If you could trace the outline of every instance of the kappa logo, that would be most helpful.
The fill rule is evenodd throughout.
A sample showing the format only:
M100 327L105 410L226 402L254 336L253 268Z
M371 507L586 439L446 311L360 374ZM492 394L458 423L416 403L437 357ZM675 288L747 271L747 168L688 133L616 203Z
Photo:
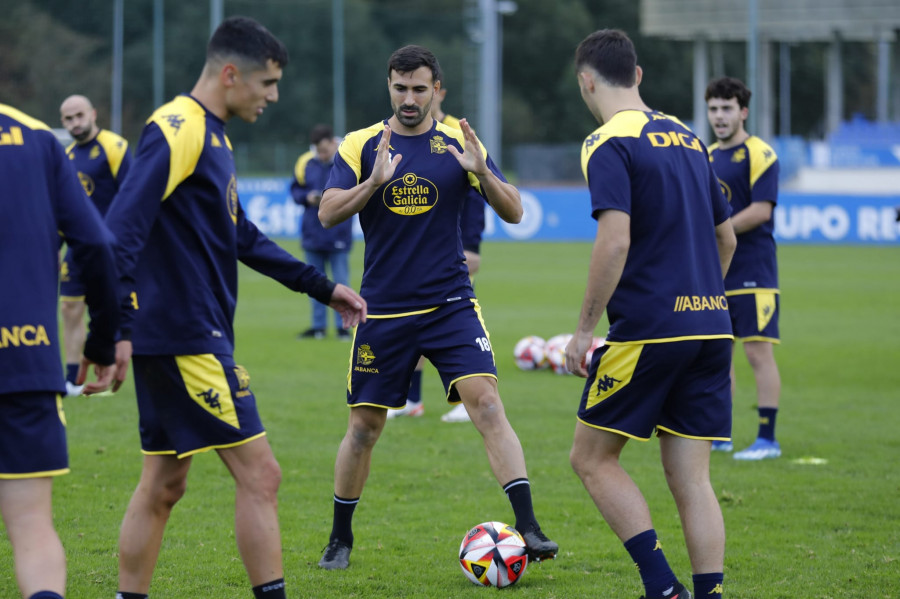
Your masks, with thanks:
M741 147L731 156L731 162L736 163L743 162L746 158L746 148Z
M715 594L720 595L722 595L724 591L723 588L722 584L718 584L707 594L711 595Z
M431 153L436 154L442 154L447 152L448 146L443 136L439 135L435 135L430 141L430 145Z
M589 154L589 149L599 141L605 134L603 133L594 133L586 139L583 146L584 148L585 154Z
M177 114L171 114L165 115L162 118L166 120L170 127L174 130L174 134L178 135L177 134L180 130L181 125L186 121L181 115Z
M220 395L211 388L210 389L197 393L197 397L201 399L209 408L218 410L220 414L223 412L221 404L219 400Z
M100 147L98 146L94 146L91 150L89 154L89 159L93 160L98 158L100 155Z
M612 389L617 383L621 383L622 381L618 379L612 377L608 375L602 375L602 379L599 375L597 379L597 384L599 391L606 392Z

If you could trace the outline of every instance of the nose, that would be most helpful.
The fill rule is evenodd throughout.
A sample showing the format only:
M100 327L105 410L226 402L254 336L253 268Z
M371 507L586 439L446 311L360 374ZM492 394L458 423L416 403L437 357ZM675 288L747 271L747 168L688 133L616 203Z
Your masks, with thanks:
M406 105L414 105L415 103L415 96L412 90L408 90L405 95L404 97L403 104Z
M279 98L279 94L277 85L272 87L272 88L266 98L268 102L272 103L276 103Z

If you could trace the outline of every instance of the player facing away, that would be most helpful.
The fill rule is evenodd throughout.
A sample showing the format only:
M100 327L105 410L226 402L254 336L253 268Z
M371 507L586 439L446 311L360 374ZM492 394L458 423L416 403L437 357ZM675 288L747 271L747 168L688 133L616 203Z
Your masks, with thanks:
M0 271L5 291L0 294L0 511L13 552L16 581L25 599L62 599L66 584L65 552L52 522L52 479L69 472L64 415L61 398L66 388L61 366L58 333L58 252L61 234L78 263L83 265L84 296L90 309L91 330L85 341L77 383L84 383L88 365L93 363L99 380L83 386L86 393L106 390L115 374L115 337L119 321L112 237L82 189L75 172L61 145L46 125L9 106L0 103L0 212Z
M256 599L283 599L285 595L276 495L282 476L258 414L248 372L235 362L233 322L237 293L238 261L296 291L303 291L340 311L345 326L354 326L365 317L365 301L346 286L333 284L311 266L298 261L262 234L246 217L238 198L234 159L224 124L233 117L254 123L268 104L278 100L278 83L288 59L284 45L255 20L236 16L223 21L209 41L204 68L190 95L181 95L154 111L142 133L131 172L106 218L116 238L123 313L122 339L117 345L117 378L124 379L132 353L144 459L141 477L124 516L119 539L119 599L146 598L170 511L184 494L193 454L215 449L235 480L235 538Z
M779 405L781 381L772 346L780 343L778 323L780 314L780 307L774 226L774 207L777 201L779 168L777 155L771 147L758 137L750 135L745 129L751 91L738 79L723 76L710 82L705 93L708 110L708 119L718 141L710 147L710 156L725 196L730 202L733 214L732 219L738 243L732 263L725 279L725 288L735 337L741 340L756 383L759 423L757 438L753 444L732 456L739 460L759 460L780 457L781 449L775 438L775 423ZM713 443L713 450L731 451L734 445L729 442ZM732 366L732 396L735 389L735 374Z
M434 54L420 46L406 46L395 51L388 61L388 87L393 115L386 120L345 136L318 212L324 226L332 226L358 213L365 240L365 260L361 291L373 313L356 331L348 380L349 422L336 456L333 529L319 566L326 569L347 569L354 539L350 522L369 473L372 451L385 425L387 410L404 407L411 374L420 356L425 356L437 369L447 391L447 402L465 404L478 431L482 434L492 470L506 492L514 510L517 530L522 533L533 559L552 559L559 548L543 534L532 510L531 492L521 445L506 417L497 388L497 374L488 334L468 277L458 226L460 211L469 189L476 188L504 221L518 222L523 214L519 193L498 171L464 118L459 131L436 122L430 114L432 100L440 85L440 66Z
M85 191L103 216L106 212L130 167L131 157L126 140L112 131L99 128L97 124L97 112L88 98L82 95L71 95L64 100L60 107L61 123L74 140L65 150L73 164ZM81 389L75 383L81 357L82 348L86 337L84 287L80 277L80 268L67 253L61 266L60 281L60 311L63 324L67 395L74 396L81 393Z
M485 200L480 194L473 190L468 193L463 206L459 224L466 264L470 279L474 289L474 280L480 266L480 246L485 225ZM420 359L412 376L406 404L402 410L389 410L388 419L404 416L421 416L425 413L421 392L424 357ZM443 111L441 107L447 93L443 80L441 86L435 93L432 102L431 114L435 121L457 129L461 128L459 119ZM460 403L440 417L443 422L471 422L464 404Z
M565 351L567 370L587 379L580 402L570 462L608 524L622 542L639 570L647 599L691 599L691 593L676 577L665 558L643 495L618 461L628 439L647 440L657 431L665 475L680 516L692 568L694 593L699 598L722 595L725 532L721 511L709 479L710 441L729 439L731 423L729 380L732 336L722 280L736 245L728 205L721 193L704 145L678 120L647 108L637 91L642 75L631 40L619 30L600 30L585 38L576 50L575 65L582 98L601 126L584 140L581 162L590 192L592 217L597 220L597 232L591 255L587 284L577 328ZM584 363L596 326L605 310L610 324L605 345L593 353L591 364Z

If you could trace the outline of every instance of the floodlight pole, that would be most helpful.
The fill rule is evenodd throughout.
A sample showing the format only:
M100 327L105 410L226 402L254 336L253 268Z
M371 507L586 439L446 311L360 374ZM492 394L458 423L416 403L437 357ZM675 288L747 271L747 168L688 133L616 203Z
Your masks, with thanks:
M346 102L344 40L344 15L343 0L333 0L332 5L333 76L333 119L334 133L339 136L343 136L346 132Z
M111 83L111 102L110 129L117 134L122 132L122 94L123 62L123 47L124 11L123 0L113 0L113 49Z
M164 0L154 0L153 11L153 106L158 107L163 103L164 93Z
M210 37L214 33L219 24L224 20L224 9L223 0L210 0Z
M758 52L758 0L748 0L748 32L747 57L747 85L750 89L752 93L749 103L749 108L750 118L748 119L747 126L748 133L754 135L758 133L758 129L757 124L759 120L756 108L758 104L757 100L760 90L758 84L757 68Z

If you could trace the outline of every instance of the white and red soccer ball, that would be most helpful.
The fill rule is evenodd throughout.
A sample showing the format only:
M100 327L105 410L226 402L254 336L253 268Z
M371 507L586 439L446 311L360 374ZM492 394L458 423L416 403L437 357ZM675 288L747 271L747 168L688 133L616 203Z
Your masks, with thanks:
M567 345L572 338L572 334L560 334L554 336L547 340L546 347L546 352L551 368L555 373L560 375L569 374L565 364L565 350Z
M479 524L468 531L462 541L459 554L460 564L467 578L474 584L502 588L516 583L524 574L528 564L527 549L523 538L513 527L500 522L491 521Z
M545 351L545 340L538 336L531 335L521 339L514 347L514 358L517 366L522 370L534 370L547 368L549 365Z

